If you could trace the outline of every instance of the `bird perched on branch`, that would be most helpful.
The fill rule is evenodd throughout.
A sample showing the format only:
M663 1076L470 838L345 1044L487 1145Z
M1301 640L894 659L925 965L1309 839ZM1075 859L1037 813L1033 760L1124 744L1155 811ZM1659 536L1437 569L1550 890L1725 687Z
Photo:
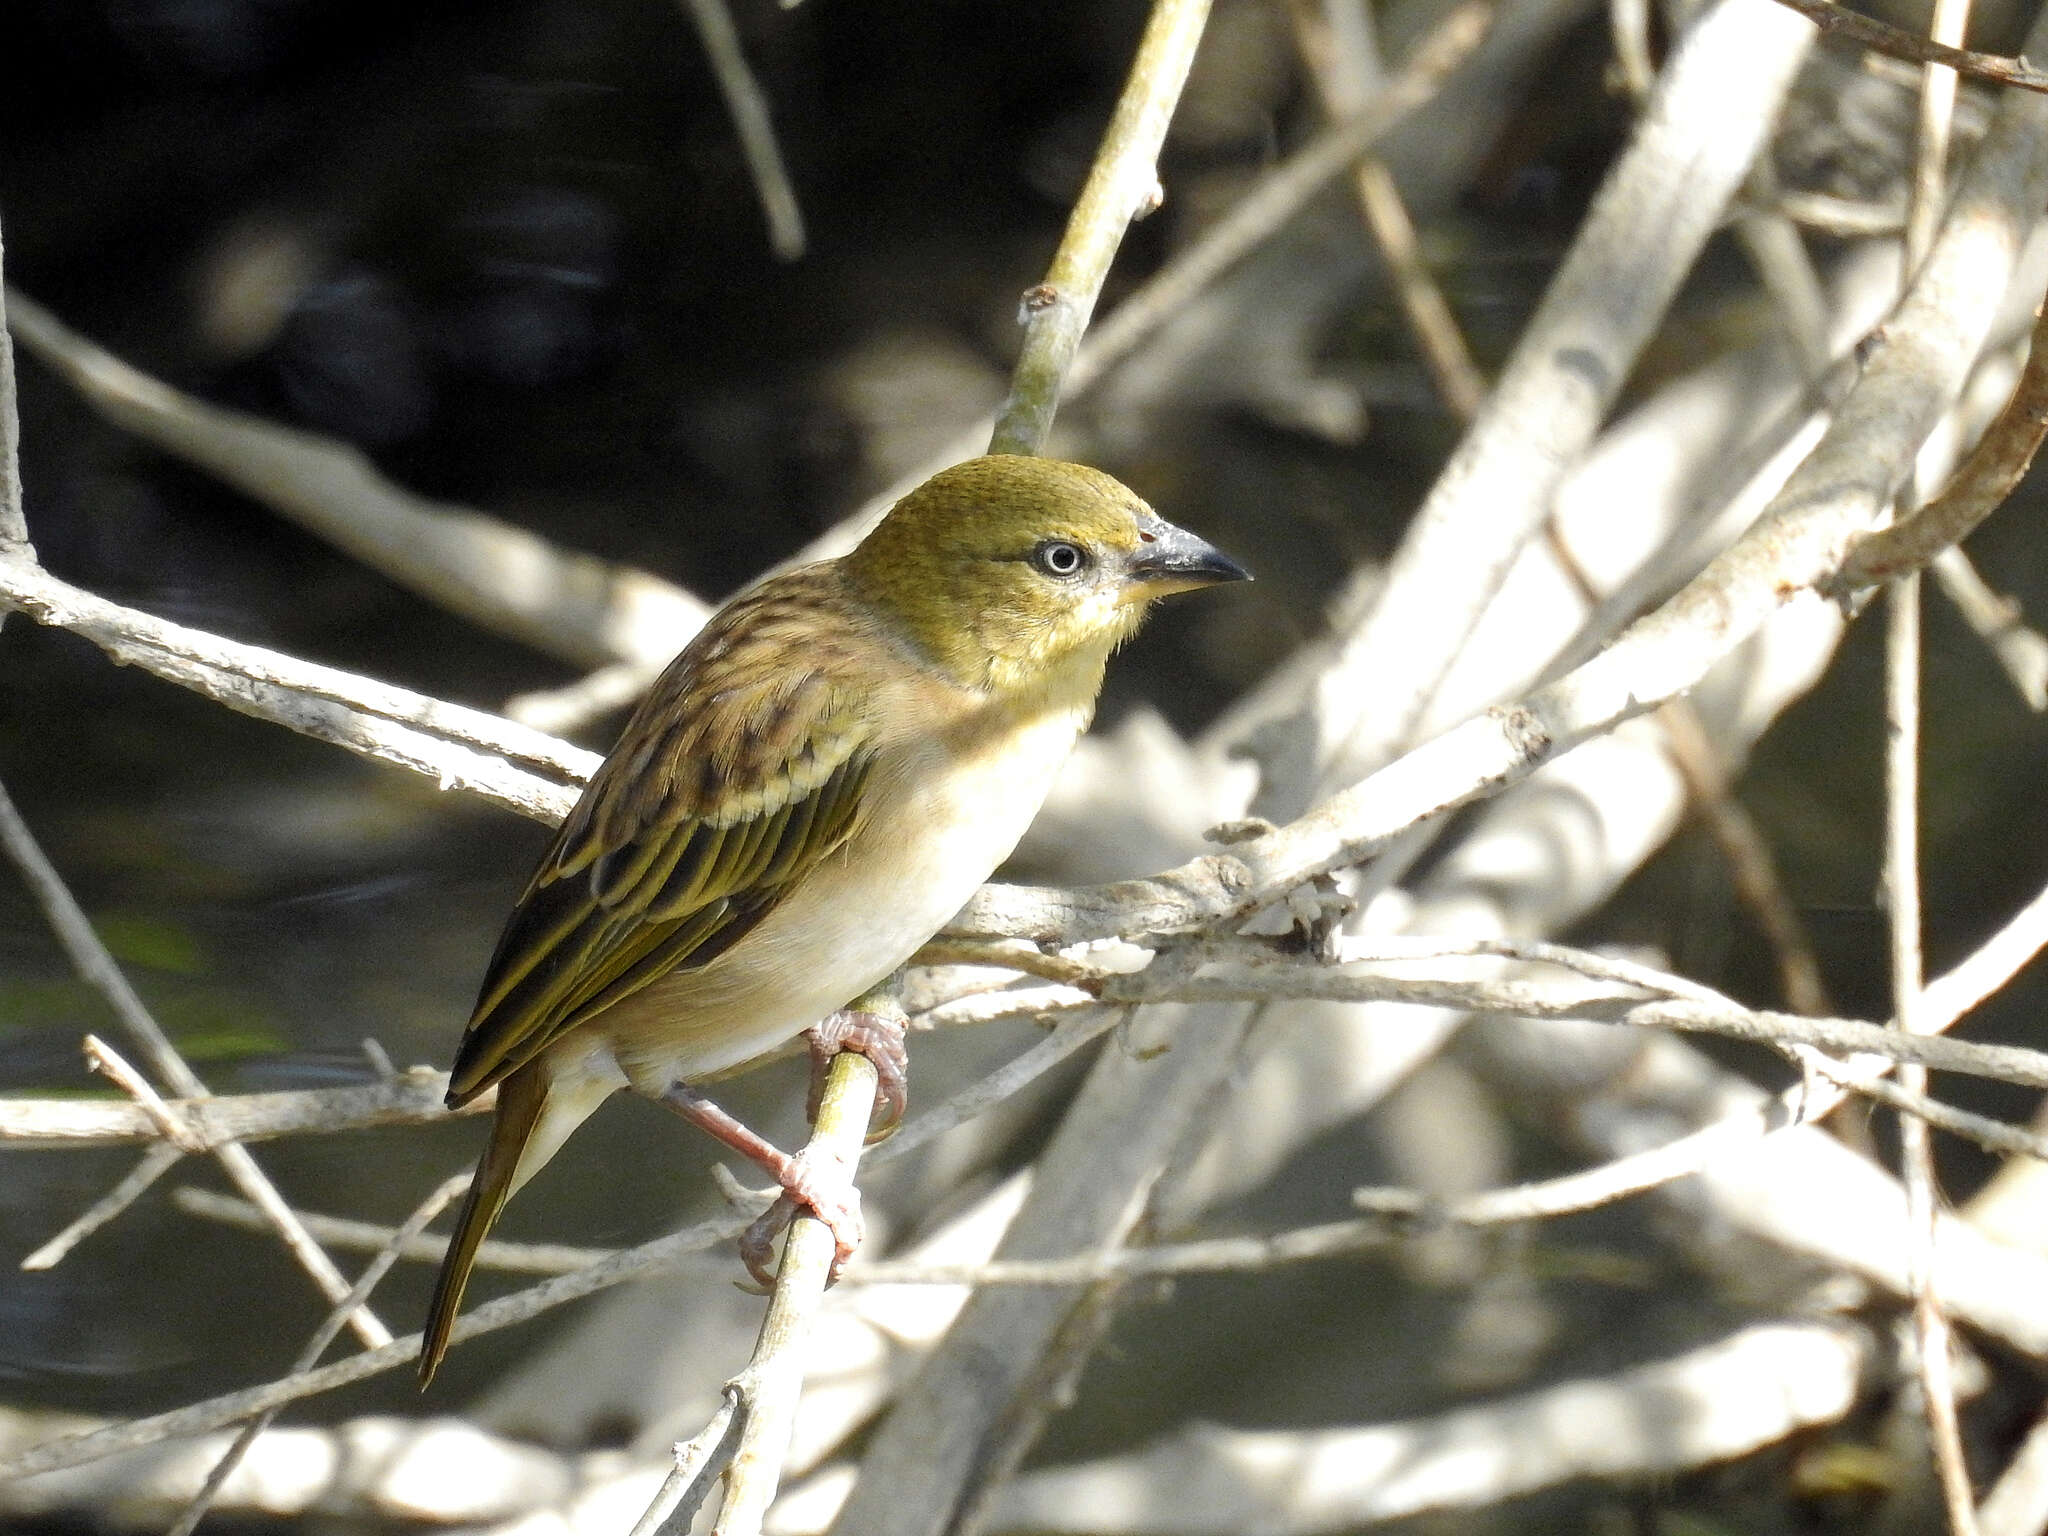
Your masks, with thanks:
M1206 542L1163 520L1122 484L1093 468L1033 457L988 456L946 469L903 498L851 554L767 579L721 608L653 686L543 857L500 938L451 1074L451 1108L498 1088L493 1130L436 1282L419 1365L424 1386L440 1364L478 1246L506 1203L606 1096L627 1087L675 1110L767 1169L794 1206L810 1208L833 1228L842 1260L859 1240L859 1207L822 1198L802 1162L759 1138L691 1087L812 1031L814 1050L860 1049L878 1062L880 1113L900 1118L903 1094L901 1026L843 1009L908 961L1014 849L1094 709L1107 658L1159 595L1246 578L1246 571Z

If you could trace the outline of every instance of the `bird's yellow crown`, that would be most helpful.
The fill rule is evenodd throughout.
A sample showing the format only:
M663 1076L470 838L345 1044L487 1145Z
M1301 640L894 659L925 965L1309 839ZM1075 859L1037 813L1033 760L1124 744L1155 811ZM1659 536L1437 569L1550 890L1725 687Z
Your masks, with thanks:
M1073 660L1102 657L1136 629L1151 598L1182 588L1242 578L1245 573L1211 547L1161 519L1136 494L1109 475L1086 466L1038 457L993 455L964 462L936 475L901 500L844 563L849 584L936 666L961 683L996 691L1032 686Z

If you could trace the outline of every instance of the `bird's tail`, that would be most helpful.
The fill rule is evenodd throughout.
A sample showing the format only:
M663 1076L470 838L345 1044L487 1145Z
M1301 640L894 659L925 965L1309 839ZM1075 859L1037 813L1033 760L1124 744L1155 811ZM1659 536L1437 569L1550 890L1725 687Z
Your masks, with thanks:
M468 1191L438 1275L424 1330L418 1370L421 1390L430 1384L449 1346L450 1336L479 1247L514 1191L558 1145L567 1128L530 1149L541 1156L528 1158L529 1143L549 1106L549 1083L544 1069L537 1061L501 1080L490 1140Z

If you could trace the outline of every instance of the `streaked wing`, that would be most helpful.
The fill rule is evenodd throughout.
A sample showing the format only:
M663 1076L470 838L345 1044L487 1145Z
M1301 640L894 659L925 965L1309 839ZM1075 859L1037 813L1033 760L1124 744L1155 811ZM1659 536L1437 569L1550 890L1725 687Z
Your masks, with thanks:
M861 690L848 684L847 653L856 649L832 567L812 567L777 578L720 613L664 673L558 833L500 939L455 1063L448 1101L459 1106L531 1059L552 1041L673 969L706 964L746 935L811 868L842 845L856 824L873 752Z

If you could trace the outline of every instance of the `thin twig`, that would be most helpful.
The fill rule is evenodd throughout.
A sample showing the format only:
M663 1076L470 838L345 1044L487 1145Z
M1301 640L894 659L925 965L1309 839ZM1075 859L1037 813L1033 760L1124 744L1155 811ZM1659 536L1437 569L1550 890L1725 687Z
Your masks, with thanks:
M1889 925L1891 986L1896 1027L1909 1034L1922 1032L1918 1013L1924 981L1919 823L1922 636L1921 582L1917 569L1893 582L1888 592L1885 664L1886 786L1884 873ZM1938 1295L1935 1275L1937 1190L1930 1130L1925 1119L1907 1114L1900 1121L1902 1173L1906 1191L1908 1278L1913 1297L1918 1375L1932 1449L1953 1536L1976 1536L1975 1500L1964 1455L1955 1399L1949 1324ZM1905 271L1909 276L1920 266L1933 242L1945 202L1948 151L1957 75L1931 63L1922 71L1918 144L1905 233ZM1964 40L1970 0L1934 0L1929 41L1950 48ZM1897 1069L1901 1092L1925 1098L1928 1082L1926 1067L1910 1063Z
M419 1234L456 1197L468 1189L469 1177L463 1175L452 1177L433 1190L396 1229L354 1282L349 1291L321 1322L293 1362L294 1372L310 1370L397 1260L404 1245ZM218 1460L202 1484L167 1531L166 1536L190 1536L213 1505L222 1487L279 1411L274 1408L252 1416Z
M803 1383L805 1341L834 1265L835 1239L831 1228L813 1216L800 1214L792 1224L753 1356L733 1384L744 1405L744 1418L726 1478L726 1490L713 1536L757 1536L779 1485ZM854 1052L841 1052L832 1062L812 1135L802 1154L824 1189L835 1195L851 1193L878 1081L874 1062Z
M773 254L785 261L795 261L805 253L806 240L800 209L775 137L767 98L747 62L736 27L723 0L684 0L731 117L767 223Z
M1775 177L1766 159L1760 159L1751 169L1738 204L1734 229L1752 266L1780 316L1786 333L1808 383L1819 381L1832 362L1828 334L1828 305L1820 279L1795 222L1780 209L1775 193Z
M1670 757L1686 782L1689 795L1730 874L1737 895L1757 923L1774 957L1785 1002L1793 1012L1818 1016L1834 1012L1810 934L1784 886L1768 839L1737 797L1718 749L1689 699L1670 702L1658 713Z
M149 1013L35 839L5 789L0 786L0 848L4 848L78 974L106 1002L162 1078L184 1097L200 1097L208 1091ZM330 1301L339 1301L351 1289L324 1251L307 1235L290 1208L245 1147L230 1142L212 1151L243 1194L263 1209L288 1250ZM390 1333L367 1307L352 1313L351 1326L369 1349L389 1343Z
M1357 113L1331 124L1283 162L1264 174L1218 221L1124 301L1091 332L1064 385L1069 398L1089 388L1210 285L1288 223L1402 120L1432 99L1485 37L1497 12L1492 0L1465 0L1414 47L1383 91Z
M998 414L990 446L994 453L1039 453L1050 430L1060 393L1111 263L1129 225L1160 202L1157 159L1207 18L1210 0L1155 0L1124 88L1057 251L1043 281L1023 295L1025 335L1009 395Z
M1929 564L1940 591L1990 650L2026 706L2037 712L2048 710L2048 637L2026 623L2023 609L2015 599L1992 590L1961 546L1952 544L1936 553Z
M734 1437L744 1424L739 1393L729 1384L722 1395L720 1406L698 1435L673 1447L673 1465L656 1496L633 1526L630 1536L687 1536L716 1476L730 1459Z
M8 327L8 309L4 278L4 241L0 241L0 554L19 555L27 553L28 539L19 462L19 412L13 352Z
M55 1267L78 1243L122 1213L185 1155L169 1142L158 1142L148 1147L132 1170L72 1222L22 1260L20 1266L23 1271L39 1271ZM248 1206L258 1228L268 1228L260 1213Z
M1422 258L1416 229L1390 169L1379 156L1362 156L1352 168L1353 191L1364 223L1391 278L1406 323L1436 389L1453 416L1468 424L1482 403L1487 386L1446 297ZM1294 0L1289 7L1297 50L1308 66L1324 111L1339 121L1368 106L1380 72L1376 57L1360 57L1370 46L1371 12L1358 0ZM1331 5L1341 5L1347 26L1333 26Z
M1916 63L1943 66L1968 77L2036 92L2048 92L2048 75L2031 68L2024 59L1967 50L1922 37L1847 8L1833 0L1779 0L1783 4L1812 21L1822 29L1889 56Z
M83 1050L89 1070L104 1076L122 1090L143 1112L166 1143L182 1153L198 1153L206 1150L179 1117L175 1115L150 1083L108 1043L89 1033L83 1040Z
M565 1275L618 1255L619 1249L488 1239L479 1248L474 1264L478 1269L530 1275ZM397 1229L388 1224L301 1210L300 1215L308 1230L332 1250L377 1252L391 1242ZM183 1186L172 1191L172 1204L187 1215L243 1230L254 1231L263 1229L262 1214L244 1200L199 1187ZM422 1233L399 1246L397 1258L410 1262L439 1264L446 1254L448 1239L444 1234ZM730 1272L729 1261L717 1260L719 1269Z
M2024 1156L2048 1162L2048 1136L2036 1131L1965 1111L1881 1078L1844 1073L1839 1063L1819 1052L1810 1058L1816 1071L1858 1094L1966 1140L1992 1152Z

